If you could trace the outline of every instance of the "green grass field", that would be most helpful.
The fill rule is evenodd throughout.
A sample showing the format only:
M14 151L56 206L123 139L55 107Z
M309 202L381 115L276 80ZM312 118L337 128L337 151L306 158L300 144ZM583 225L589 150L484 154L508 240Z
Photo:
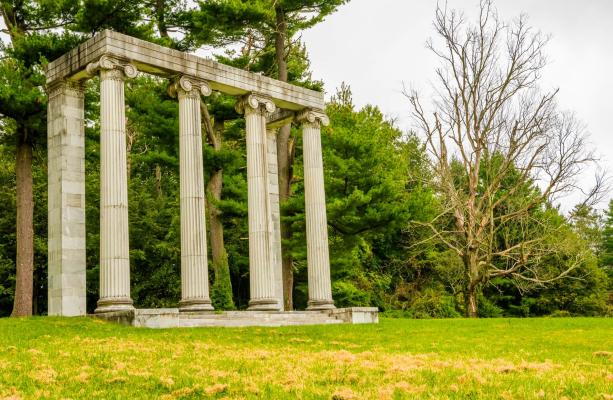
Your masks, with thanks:
M263 399L412 399L416 398L439 399L613 399L613 319L547 319L423 320L383 319L379 325L361 326L326 326L271 328L210 328L159 330L124 327L88 318L66 319L41 317L28 319L0 319L0 399L60 398L151 399L202 398Z

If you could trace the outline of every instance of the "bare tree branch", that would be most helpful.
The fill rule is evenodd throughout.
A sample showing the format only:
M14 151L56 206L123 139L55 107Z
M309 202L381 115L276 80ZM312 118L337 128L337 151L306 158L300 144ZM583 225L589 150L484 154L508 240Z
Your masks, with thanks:
M437 240L456 252L464 260L467 310L470 316L476 315L476 288L496 277L509 277L515 280L543 284L565 277L585 260L586 252L575 252L575 259L565 261L567 266L555 276L546 275L542 268L544 261L558 253L561 247L552 237L563 237L566 225L553 222L546 209L560 196L577 189L580 176L587 166L598 162L588 145L584 126L573 113L559 111L555 100L558 91L542 92L538 86L542 71L547 64L544 49L550 38L527 25L527 15L522 15L508 24L500 20L491 0L481 0L478 20L473 24L468 23L461 13L439 6L435 13L434 28L442 44L429 40L426 46L440 59L441 67L437 69L432 111L426 111L416 91L403 90L410 103L414 121L424 138L436 189L445 211L431 222L416 224L431 230L431 235L425 241ZM586 204L601 199L608 182L605 175L598 174L593 187L586 192ZM452 221L453 229L439 221Z

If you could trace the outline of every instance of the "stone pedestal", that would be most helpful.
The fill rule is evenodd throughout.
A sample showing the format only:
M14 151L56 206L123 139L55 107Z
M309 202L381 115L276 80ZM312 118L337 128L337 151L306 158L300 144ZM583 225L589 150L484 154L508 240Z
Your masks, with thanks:
M84 117L83 86L77 82L60 81L48 88L49 101L48 106L48 315L59 316L77 316L86 314L86 273L85 212Z
M217 313L203 312L179 312L177 308L155 309L139 309L129 312L111 312L97 315L96 317L112 322L130 326L159 329L168 328L215 327L252 327L256 326L267 327L310 325L349 324L378 324L378 309L371 307L354 307L316 311L292 311L286 312L268 311L226 311Z
M201 124L200 95L210 95L211 90L205 82L191 79L183 76L169 88L171 94L177 94L179 101L180 131L179 135L180 153L180 207L181 229L181 295L180 311L213 311L209 294L207 246L206 239L205 208L204 179Z
M270 99L252 94L244 97L238 105L238 111L245 113L246 127L247 162L248 198L249 250L250 282L250 293L249 310L279 310L280 308L275 279L275 265L273 259L272 238L273 232L269 191L268 172L268 159L266 124L266 114L275 111L275 105Z
M88 68L88 72L100 71L100 154L101 160L100 179L100 296L95 313L128 310L134 309L130 293L129 229L128 210L127 158L125 122L124 78L136 76L136 69L130 65L122 65L104 56L99 62Z
M310 110L305 110L298 115L298 121L302 124L303 140L304 181L305 199L306 229L308 276L308 289L309 295L308 310L334 309L334 304L332 299L326 210L320 126L329 124L327 116L322 112Z

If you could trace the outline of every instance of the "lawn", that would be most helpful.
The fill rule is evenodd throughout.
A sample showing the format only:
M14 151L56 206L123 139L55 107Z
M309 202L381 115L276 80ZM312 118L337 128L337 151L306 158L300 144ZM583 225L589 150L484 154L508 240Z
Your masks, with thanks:
M0 319L0 399L58 398L152 399L198 398L265 399L411 399L418 398L441 399L613 399L613 319L539 319L427 320L382 319L380 325L265 328L204 328L161 330L125 327L87 318L70 319L39 317L27 319Z

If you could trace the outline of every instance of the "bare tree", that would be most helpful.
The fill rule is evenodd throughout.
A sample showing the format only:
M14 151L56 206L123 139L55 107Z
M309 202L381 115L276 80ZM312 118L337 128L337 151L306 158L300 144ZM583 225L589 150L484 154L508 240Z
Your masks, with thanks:
M562 273L542 270L540 261L556 252L555 231L560 225L549 226L536 218L534 214L559 196L576 188L579 175L595 158L587 146L584 126L571 114L558 111L555 101L557 90L542 93L537 85L547 61L543 50L549 38L527 25L527 19L524 14L511 23L501 22L490 0L482 0L477 24L467 23L461 13L437 6L434 28L444 44L437 47L431 39L427 46L441 61L441 67L436 70L437 80L431 113L426 111L415 91L407 93L417 125L425 138L437 191L444 209L443 213L426 225L432 232L431 238L441 241L460 256L464 264L464 294L467 317L477 317L477 296L481 286L496 277L508 277L514 280L542 284L561 278L582 262L581 254L569 262ZM590 194L590 199L598 199L603 182L600 178Z

